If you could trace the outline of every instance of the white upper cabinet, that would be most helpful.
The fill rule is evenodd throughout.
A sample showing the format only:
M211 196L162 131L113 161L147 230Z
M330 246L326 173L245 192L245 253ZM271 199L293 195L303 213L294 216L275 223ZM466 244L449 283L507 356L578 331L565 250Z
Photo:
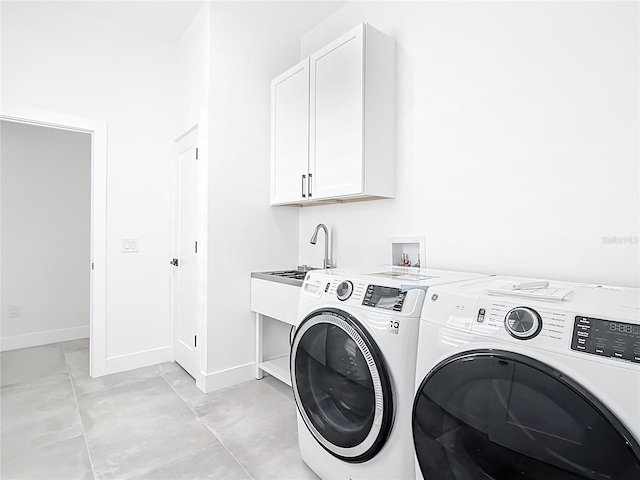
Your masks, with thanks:
M299 201L306 198L308 185L309 117L309 60L308 58L272 81L271 158L271 204L284 204Z
M364 38L361 26L311 56L310 111L310 173L312 177L312 198L321 199L361 193L363 189L363 127L363 110Z
M306 204L317 202L342 201L369 198L392 198L395 194L395 41L363 23L272 81L272 174L271 205ZM306 87L302 85L303 77L307 79Z

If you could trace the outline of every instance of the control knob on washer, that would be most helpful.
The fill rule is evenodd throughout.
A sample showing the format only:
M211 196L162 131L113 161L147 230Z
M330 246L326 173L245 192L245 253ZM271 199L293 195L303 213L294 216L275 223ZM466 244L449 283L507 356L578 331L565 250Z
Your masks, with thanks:
M338 286L336 292L337 298L342 301L347 300L351 295L353 291L353 286L352 282L348 281L342 281Z
M540 331L542 327L542 321L540 315L534 310L528 307L516 307L509 311L505 318L504 324L506 329L510 335L518 339L525 340L535 337Z

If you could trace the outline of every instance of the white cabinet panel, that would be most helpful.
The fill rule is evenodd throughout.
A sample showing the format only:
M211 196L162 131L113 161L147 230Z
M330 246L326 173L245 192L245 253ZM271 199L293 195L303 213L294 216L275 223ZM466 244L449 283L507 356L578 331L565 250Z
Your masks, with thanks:
M321 199L363 193L363 39L362 26L311 56L311 90L310 128L311 132L310 171L312 175L312 199Z
M256 278L251 278L251 310L289 324L293 325L297 325L297 319L298 299L300 295L300 287Z
M308 182L309 114L309 58L302 62L272 81L272 125L271 204L278 204L299 201L307 195Z

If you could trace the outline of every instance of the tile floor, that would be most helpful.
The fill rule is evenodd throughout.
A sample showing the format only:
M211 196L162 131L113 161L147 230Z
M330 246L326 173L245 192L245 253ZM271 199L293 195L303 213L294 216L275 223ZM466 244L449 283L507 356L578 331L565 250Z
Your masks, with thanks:
M191 377L176 363L168 363L94 379L88 376L88 339L1 352L0 399L1 429L0 446L0 477L5 480L20 479L269 479L273 478L318 479L302 461L298 449L295 404L289 387L270 377L209 394L200 391Z

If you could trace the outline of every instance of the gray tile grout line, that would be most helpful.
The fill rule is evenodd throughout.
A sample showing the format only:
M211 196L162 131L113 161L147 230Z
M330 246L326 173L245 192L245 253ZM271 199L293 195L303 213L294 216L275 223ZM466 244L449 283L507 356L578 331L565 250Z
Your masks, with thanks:
M221 445L238 464L242 469L246 472L250 479L255 480L255 478L254 478L243 464L243 463L239 461L220 439L219 441ZM206 423L202 422L206 428L207 428L215 435L213 431Z
M69 364L67 362L67 368L72 387L76 401L76 406L80 417L81 427L83 432L83 436L89 457L90 462L92 469L93 475L95 480L97 479L93 465L88 444L86 439L86 435L79 410L79 405L77 400L77 396L75 392L75 388L69 368ZM189 408L189 407L186 403L178 393L169 383L164 377L163 373L154 365L150 367L158 373L158 377L162 378L168 385L172 391L174 391L180 400ZM157 468L161 468L167 466L184 459L207 448L210 448L216 445L209 446L211 447L206 447L201 450L187 454ZM89 395L94 393L103 392L107 392L123 385L116 385L109 388L93 392L90 392L84 395ZM146 475L144 473L133 477L126 477L133 479L138 478L142 475ZM213 432L211 432L216 440L221 444L222 443ZM137 381L149 380L156 377L149 377ZM150 471L145 473L151 473L155 468ZM66 354L65 357L65 363L66 361ZM63 354L65 353L63 348ZM196 418L199 419L196 414Z
M76 438L80 435L78 435L71 437L53 441L34 447L29 447L23 451L18 451L14 453L7 456L0 456L0 465L4 459L5 460L13 458L24 454L25 453L35 451L56 445L60 443L66 442ZM37 378L27 382L16 383L0 386L0 389L17 385L23 385L31 383L39 382L46 379L53 378L67 378L64 376L68 376L68 373L58 373L60 374L48 375L44 377ZM29 346L24 348L30 348ZM0 403L1 406L1 400Z
M80 422L81 430L92 472L94 480L97 479L96 473L88 443L83 421L79 406L78 397L76 390L75 385L68 360L67 353L72 353L83 350L90 350L87 348L66 352L61 344L64 342L58 342L64 358L66 370L66 375L72 387L76 409ZM207 428L218 442L245 472L251 480L256 480L247 469L217 436L212 428L203 421L202 419L165 377L166 372L160 371L159 364L151 366L170 388L195 416L200 423ZM272 385L268 382L264 382L269 389L280 397L295 405L295 400L279 390L276 386ZM215 447L217 444L209 446L176 459L164 466L170 465L209 448ZM59 443L54 441L53 443L41 446L41 448ZM104 390L111 390L111 387ZM9 458L13 456L5 457Z
M199 417L195 411L185 400L169 382L165 377L165 373L172 373L170 372L163 372L157 367L160 365L153 365L152 367L178 397L192 412L201 424L211 432L214 437L240 466L252 480L256 480L245 467L233 454L217 436L213 430ZM63 346L60 345L65 361L66 373L70 381L79 418L83 438L92 470L94 480L97 479L90 451L88 445L84 426L80 412L78 398L66 353ZM268 382L263 383L275 393L287 400L295 406L295 400L290 398ZM179 458L165 465L170 465L187 457L194 454L217 445L212 445ZM60 442L54 442L37 448L41 448L59 443ZM68 353L73 353L81 350L75 350ZM104 389L106 391L117 387ZM4 458L10 458L16 455L12 455ZM90 349L80 349L84 351ZM71 440L66 438L64 441ZM64 342L57 342L60 344Z
M221 443L215 434L209 430L210 432L218 443L208 446L196 451L188 453L168 463L155 468L147 473L151 473L153 471L176 463L200 452L205 450L216 446ZM160 370L156 368L159 374L160 378L162 378L169 387L177 396L192 412L196 417L197 420L200 420L195 413L184 400L180 395L167 380L164 375ZM154 365L154 369L155 367L158 365Z
M80 412L78 398L75 389L75 387L72 376L64 347L61 346L66 366L73 392L81 428L82 434L90 464L94 480L97 478L91 455L90 449L89 449L84 426L82 419L82 416Z
M200 423L211 432L211 433L218 441L221 446L226 450L242 469L246 472L250 479L255 480L255 479L245 467L233 454L224 444L217 436L213 430L199 417L195 411L180 395L164 376L164 373L158 370L160 374L163 379L176 394L180 399L192 412Z
M264 383L270 388L277 392L279 395L283 397L291 403L297 408L297 406L295 402L295 399L290 397L282 392L276 387L267 382ZM277 379L277 378L270 375L270 377L275 379L276 381L281 382L281 381ZM292 388L293 387L287 385L287 384L283 382L288 388ZM264 380L264 376L263 379L257 381L259 381Z
M185 459L190 456L217 445L215 444L197 451L186 454L167 463L154 468L149 471L137 474L133 477L127 476L126 471L123 475L122 479L134 480L142 477L158 469L168 466ZM186 403L174 388L169 383L164 377L163 373L157 368L158 364L150 366L157 372L157 377L159 377L167 383L169 387L186 406ZM87 393L87 395L100 392L107 392L110 390L124 386L125 385L116 385L99 391ZM155 377L149 377L134 381L135 383L157 378ZM214 434L214 438L220 443L219 439Z
M159 372L162 378L183 402L193 413L200 423L211 432L213 436L217 439L220 445L226 450L242 469L246 472L250 479L255 480L254 478L245 467L232 453L217 436L213 430L199 417L195 411L182 397L168 381L164 376L164 372Z

